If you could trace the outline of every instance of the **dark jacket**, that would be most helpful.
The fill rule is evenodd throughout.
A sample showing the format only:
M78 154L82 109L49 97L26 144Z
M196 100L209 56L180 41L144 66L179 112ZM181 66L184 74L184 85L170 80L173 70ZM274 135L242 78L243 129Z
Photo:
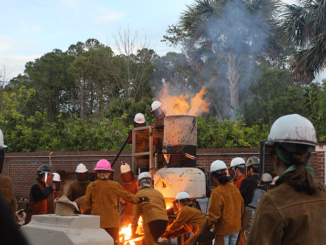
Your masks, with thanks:
M310 195L305 192L297 192L294 187L284 183L265 193L261 198L257 207L248 239L246 245L254 245L258 244L265 245L279 245L283 244L290 245L294 244L299 245L315 245L326 244L326 237L325 233L326 229L326 186L319 182L319 188L317 193Z
M84 183L80 183L76 180L74 180L70 185L67 192L67 197L70 201L74 201L79 198L85 195L86 193L87 186L91 183L92 183L91 181L87 181Z
M259 179L259 175L257 174L254 175L248 178L243 179L241 182L240 188L239 189L245 205L249 204L251 201L253 196L254 190L254 189L258 187Z

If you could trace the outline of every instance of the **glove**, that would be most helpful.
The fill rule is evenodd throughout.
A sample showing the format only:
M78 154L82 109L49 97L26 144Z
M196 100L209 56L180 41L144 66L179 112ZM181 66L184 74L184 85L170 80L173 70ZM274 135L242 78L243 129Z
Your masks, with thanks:
M150 200L146 197L139 197L139 199L140 203L145 202L149 202Z

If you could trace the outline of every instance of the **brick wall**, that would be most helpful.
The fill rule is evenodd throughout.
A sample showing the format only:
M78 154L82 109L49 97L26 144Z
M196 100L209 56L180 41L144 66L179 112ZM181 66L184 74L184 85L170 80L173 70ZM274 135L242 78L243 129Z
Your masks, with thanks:
M36 181L36 172L39 166L43 164L49 164L49 152L35 152L31 153L7 153L3 169L3 174L9 175L14 184L15 192L15 196L18 201L22 198L28 198L31 185ZM80 162L84 163L91 173L97 161L103 158L108 159L111 163L117 153L116 151L102 151L100 152L55 152L51 155L52 169L53 172L60 172L64 171L71 174L73 179L76 167ZM197 149L197 163L200 168L204 168L207 172L211 163L216 160L222 160L229 166L232 159L236 157L243 157L245 160L252 156L260 157L259 154L259 148L225 148L221 149ZM323 182L324 182L324 152L319 151L313 153L310 162L317 172L317 178ZM266 154L265 167L265 171L270 173L274 172L270 156ZM131 151L123 151L118 160L124 160L128 163L131 163ZM119 173L119 162L117 161L113 168L114 170L114 180L119 181L118 177Z

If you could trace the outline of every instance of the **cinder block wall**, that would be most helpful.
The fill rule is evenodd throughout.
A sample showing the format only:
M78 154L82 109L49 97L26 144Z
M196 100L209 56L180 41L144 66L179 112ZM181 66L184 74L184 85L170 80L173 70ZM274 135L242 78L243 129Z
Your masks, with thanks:
M10 153L6 154L5 163L3 167L3 174L10 176L14 184L15 192L15 196L19 202L23 198L29 198L29 192L32 185L36 180L36 174L38 167L44 164L49 164L49 156L50 152L35 152L31 153ZM51 155L52 169L53 172L58 172L62 171L69 172L74 172L78 163L84 163L91 173L97 161L103 158L112 161L117 153L117 151L99 151L97 152L55 152ZM216 160L222 160L229 166L232 159L236 157L243 157L245 160L252 156L260 157L259 152L259 148L225 148L221 149L197 149L197 161L198 167L202 168L208 171L211 163ZM310 163L313 166L317 173L317 178L324 183L324 152L313 152ZM113 168L114 170L114 180L119 181L118 177L120 169L119 168L121 160L125 160L127 163L131 163L131 151L123 151ZM272 165L270 156L266 154L265 167L265 172L272 173L274 170ZM19 208L24 208L22 203Z

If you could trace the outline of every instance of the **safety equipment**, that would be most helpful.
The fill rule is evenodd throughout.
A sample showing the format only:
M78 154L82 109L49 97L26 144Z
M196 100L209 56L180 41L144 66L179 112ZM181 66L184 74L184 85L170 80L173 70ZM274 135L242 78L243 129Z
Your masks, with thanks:
M176 195L175 200L190 199L191 199L189 193L187 192L182 191L184 192L180 192Z
M267 140L260 142L260 157L261 161L260 168L259 172L261 176L264 171L265 152L274 151L274 145L277 149L279 145L287 151L291 153L296 153L303 154L309 151L313 148L318 145L316 137L315 129L312 123L306 118L300 115L296 114L289 114L291 115L286 115L279 118L274 122L272 126Z
M272 176L268 173L264 173L262 176L261 181L268 184L272 182Z
M207 178L208 183L207 183L210 188L213 188L215 185L215 183L212 178L213 174L222 177L227 175L227 168L226 164L222 161L221 160L217 160L213 162L210 167L210 171L207 174Z
M162 107L162 103L158 101L154 101L151 106L152 110L151 112L152 112L156 119L161 119L163 116L164 118L165 112L162 108L161 105Z
M243 167L246 163L243 158L239 157L235 157L237 158L232 159L231 163L231 167L232 167L243 165Z
M83 173L88 172L88 170L84 164L82 163L80 163L77 167L75 172L78 173Z
M258 157L252 156L254 157L251 157L247 160L246 165L248 167L258 167L257 165L261 164L260 163L260 161Z
M92 170L97 171L112 171L111 165L110 162L105 159L102 159L98 161L95 168Z
M131 171L130 165L126 163L124 163L120 166L120 170L121 174L127 173Z
M138 186L144 185L142 186L148 186L149 188L152 179L152 175L151 177L150 173L146 172L143 172L139 174L138 179Z
M37 171L37 175L41 175L46 173L50 173L51 171L51 170L50 166L45 164L45 165L40 166Z
M226 165L223 161L219 160L217 160L213 162L210 167L210 172L213 172L221 170L225 170L227 169Z
M144 126L146 125L146 121L145 116L141 113L137 113L134 118L134 127L138 127L137 126L139 127Z
M4 145L4 138L1 128L0 131L0 151L2 149L6 149L7 147L7 145Z
M60 175L57 173L53 173L53 181L56 182L61 182Z

